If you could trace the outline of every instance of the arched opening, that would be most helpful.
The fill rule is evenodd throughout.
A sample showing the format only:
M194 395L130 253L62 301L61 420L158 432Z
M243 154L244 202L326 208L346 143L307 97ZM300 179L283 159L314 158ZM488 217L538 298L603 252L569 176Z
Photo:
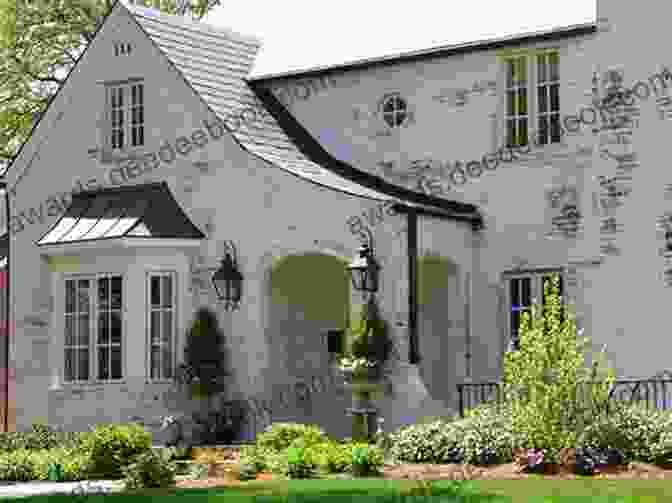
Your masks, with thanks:
M334 357L328 350L327 331L343 329L348 325L350 308L350 283L346 261L330 255L315 253L290 255L275 262L271 267L269 278L269 303L267 333L270 366L267 374L273 388L272 421L288 421L318 424L330 434L337 436L348 436L349 426L345 416L345 408L349 406L348 396L341 391L339 395L334 373L330 371L330 363Z
M463 281L459 266L448 258L437 255L426 255L418 258L418 333L421 358L420 366L420 374L431 397L442 402L448 407L455 409L457 405L456 394L456 384L464 379L465 371L464 357L465 349L465 301L461 281Z

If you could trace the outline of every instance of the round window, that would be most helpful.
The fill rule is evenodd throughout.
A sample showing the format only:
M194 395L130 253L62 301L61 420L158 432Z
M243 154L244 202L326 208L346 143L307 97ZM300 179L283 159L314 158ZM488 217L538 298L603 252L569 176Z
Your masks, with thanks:
M382 109L383 113L383 118L387 125L392 128L401 126L408 117L408 107L406 101L398 95L392 95L384 100Z

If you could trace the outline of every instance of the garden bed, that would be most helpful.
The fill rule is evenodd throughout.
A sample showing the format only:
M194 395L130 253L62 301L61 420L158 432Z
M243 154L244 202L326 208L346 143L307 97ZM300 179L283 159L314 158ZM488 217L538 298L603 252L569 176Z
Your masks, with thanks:
M564 479L597 479L601 478L621 480L672 480L672 467L662 467L647 463L633 462L626 465L611 466L602 468L599 473L593 476L583 476L573 473L567 468L556 465L542 475L520 472L519 467L514 463L486 466L478 466L466 464L448 464L444 465L428 464L415 464L385 465L383 475L385 479L405 480L517 480L535 478Z
M672 480L672 466L663 467L647 463L633 462L626 465L604 467L594 476L583 476L575 474L563 467L559 466L552 467L543 475L520 472L518 467L515 463L511 463L488 466L479 466L467 464L417 464L413 463L389 464L384 466L381 478L391 480L508 480L545 479L574 479L647 480ZM237 486L242 482L232 477L222 476L221 471L201 480L181 480L175 485L179 488L203 488ZM355 478L348 474L342 473L328 475L319 478L350 480ZM271 480L277 478L271 474L264 472L258 474L257 480Z

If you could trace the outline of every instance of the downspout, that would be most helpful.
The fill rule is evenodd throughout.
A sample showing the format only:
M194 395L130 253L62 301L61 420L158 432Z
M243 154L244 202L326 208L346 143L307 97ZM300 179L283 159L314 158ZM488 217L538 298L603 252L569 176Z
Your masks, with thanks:
M9 432L9 386L10 372L9 368L10 322L10 276L10 267L11 261L10 257L11 243L11 237L9 233L10 212L9 193L6 180L3 177L0 181L0 189L4 190L5 198L5 206L8 240L6 275L6 289L5 296L6 306L5 333L2 358L5 376L4 383L4 398L2 406L4 410L4 423L2 426L4 432Z
M410 209L407 213L407 218L408 230L407 234L408 242L408 278L409 324L409 364L417 364L421 361L418 345L418 333L417 312L418 308L417 301L417 266L418 248L417 244L418 240L418 213L414 210Z

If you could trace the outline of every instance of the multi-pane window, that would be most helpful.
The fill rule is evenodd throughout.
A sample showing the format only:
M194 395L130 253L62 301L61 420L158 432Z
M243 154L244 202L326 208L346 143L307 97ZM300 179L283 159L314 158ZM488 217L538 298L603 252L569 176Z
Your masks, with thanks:
M552 273L537 273L531 272L512 275L507 278L508 300L509 309L508 324L508 331L510 338L511 348L516 350L519 349L519 331L522 314L526 312L532 317L532 306L535 301L541 306L545 304L544 283L549 282L552 286ZM559 292L561 297L563 294L563 284L562 275L560 275ZM561 311L561 320L564 315Z
M94 278L74 278L65 280L65 355L64 382L77 382L88 381L92 375L99 381L119 380L123 377L122 364L122 335L123 331L122 316L123 303L122 290L122 277L117 275L100 275Z
M536 134L535 144L540 145L560 143L561 133L559 95L560 88L559 65L559 52L555 50L536 52L534 56L520 55L505 59L506 80L505 85L505 122L507 146L526 146L531 133ZM530 92L534 100L529 99Z
M110 145L113 150L144 145L144 84L136 83L108 86L108 100L110 123Z
M66 296L65 311L65 360L64 379L68 382L85 381L89 380L90 361L91 307L90 303L91 291L91 279L72 279L65 282L65 292Z
M506 118L507 146L522 146L527 145L528 139L528 126L529 122L528 109L528 81L527 76L528 72L526 55L507 59L506 64L507 73L506 88Z
M170 272L148 274L149 311L148 316L148 335L149 363L150 379L169 379L173 377L174 363L175 313L175 274Z
M408 107L406 101L397 94L387 97L383 103L382 112L383 119L390 128L395 128L400 126L405 122L408 117Z
M97 380L121 379L122 375L121 341L122 329L122 281L120 276L98 278L97 333L96 350L98 366Z
M537 54L537 106L538 140L539 144L544 145L551 143L556 143L560 141L559 77L559 56L558 52L549 52Z

